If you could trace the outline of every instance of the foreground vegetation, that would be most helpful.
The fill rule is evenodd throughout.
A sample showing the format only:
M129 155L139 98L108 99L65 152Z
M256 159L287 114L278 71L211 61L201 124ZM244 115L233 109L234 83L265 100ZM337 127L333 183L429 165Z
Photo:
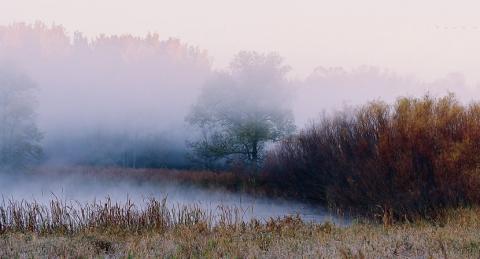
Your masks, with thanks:
M128 202L124 204L114 204L108 201L95 204L70 204L55 200L48 206L25 202L5 201L0 209L0 257L86 257L107 256L137 258L152 257L269 257L273 258L298 257L370 258L387 257L456 258L478 258L480 254L480 210L476 208L452 210L444 213L443 217L434 222L421 220L392 225L363 222L354 222L347 226L339 226L326 222L321 224L304 222L299 217L286 217L263 221L255 220L243 222L239 216L239 211L234 208L220 208L213 212L204 211L195 206L171 208L167 207L165 201L151 200L142 207Z

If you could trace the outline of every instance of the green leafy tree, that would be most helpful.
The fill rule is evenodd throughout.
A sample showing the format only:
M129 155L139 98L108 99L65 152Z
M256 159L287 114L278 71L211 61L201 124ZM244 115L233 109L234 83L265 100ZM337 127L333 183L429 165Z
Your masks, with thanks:
M26 77L8 69L4 69L0 68L0 167L4 168L9 167L22 167L38 160L42 153L40 143L42 136L36 125L35 118L35 99L32 91L34 87L33 83Z
M203 162L206 167L213 167L220 159L227 162L236 161L242 161L256 168L258 163L263 157L265 149L268 144L276 141L294 131L294 121L292 112L290 108L290 94L286 77L289 68L283 64L282 58L275 54L261 54L254 52L241 52L234 58L229 71L220 73L206 83L196 103L187 117L187 121L200 130L199 138L191 143L193 157Z

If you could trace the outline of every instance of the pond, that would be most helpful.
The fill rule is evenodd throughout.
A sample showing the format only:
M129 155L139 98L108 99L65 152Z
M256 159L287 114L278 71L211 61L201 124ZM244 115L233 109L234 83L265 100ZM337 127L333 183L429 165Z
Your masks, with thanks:
M347 219L336 216L321 207L299 202L253 196L248 194L229 192L217 189L203 189L198 187L181 185L173 183L153 183L146 181L108 180L82 176L32 177L15 177L0 175L0 194L5 202L10 200L19 201L34 201L47 206L52 199L57 199L67 202L74 202L80 204L102 202L108 198L114 203L124 204L128 200L132 201L135 205L140 208L153 198L160 200L166 198L168 207L189 206L197 206L204 210L214 214L223 208L237 209L243 221L248 221L253 218L264 220L271 218L299 215L304 221L320 223L329 221L338 225L344 225L348 223Z

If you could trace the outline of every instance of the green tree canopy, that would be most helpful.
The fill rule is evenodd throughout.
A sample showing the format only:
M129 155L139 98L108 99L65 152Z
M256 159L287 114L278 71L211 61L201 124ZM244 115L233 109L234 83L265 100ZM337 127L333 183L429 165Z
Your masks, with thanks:
M196 103L187 117L187 121L200 130L199 139L191 143L194 157L203 161L207 166L211 166L217 161L222 159L231 160L240 160L255 166L262 157L267 143L273 142L294 131L294 121L292 112L290 108L290 93L286 76L289 68L283 64L282 58L275 54L261 54L254 52L241 52L234 58L229 71L219 73L206 83Z
M42 136L36 125L35 118L35 99L32 90L34 87L33 83L26 77L10 69L0 68L0 167L22 167L39 159L41 152L40 140Z

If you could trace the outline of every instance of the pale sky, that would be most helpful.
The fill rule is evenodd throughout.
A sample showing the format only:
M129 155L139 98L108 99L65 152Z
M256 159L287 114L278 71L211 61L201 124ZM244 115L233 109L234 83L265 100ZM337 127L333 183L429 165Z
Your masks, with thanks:
M314 1L252 0L232 1L226 0L168 1L156 0L0 0L0 25L6 25L16 22L33 22L38 20L49 24L54 23L64 25L68 32L80 31L91 37L103 33L144 35L149 32L157 32L163 40L172 37L207 50L213 58L215 67L224 67L235 53L241 50L278 51L292 68L295 76L305 76L318 66L339 66L352 67L360 65L370 65L386 67L401 73L412 74L428 79L454 72L464 73L470 82L480 82L480 1L405 0L401 1L379 0L337 0L333 1L319 0Z

